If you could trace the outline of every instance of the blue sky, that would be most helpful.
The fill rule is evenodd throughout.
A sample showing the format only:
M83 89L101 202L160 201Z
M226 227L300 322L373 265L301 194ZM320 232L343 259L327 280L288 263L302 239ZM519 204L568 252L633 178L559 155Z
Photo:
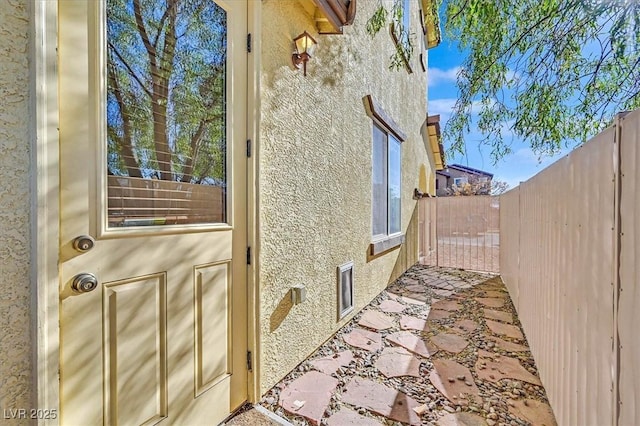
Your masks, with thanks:
M552 157L545 157L540 159L534 154L525 141L514 138L511 147L512 153L493 165L490 155L490 147L478 145L481 137L478 131L472 128L466 139L466 155L447 156L446 160L448 164L460 164L486 171L494 174L494 178L508 183L510 188L515 187L520 182L528 179L570 151L565 147L559 154ZM428 115L434 115L439 114L442 129L445 125L457 98L456 75L464 56L458 49L457 45L445 39L440 45L428 51ZM450 144L444 139L444 147L448 150Z

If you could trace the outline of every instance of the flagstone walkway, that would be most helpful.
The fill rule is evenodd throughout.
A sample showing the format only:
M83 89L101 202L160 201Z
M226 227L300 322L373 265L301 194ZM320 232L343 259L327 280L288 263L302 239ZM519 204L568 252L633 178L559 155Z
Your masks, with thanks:
M508 293L499 277L457 270L416 265L385 290L313 354L263 397L260 405L296 425L387 425L399 423L414 425L486 425L490 426L551 425L556 424Z

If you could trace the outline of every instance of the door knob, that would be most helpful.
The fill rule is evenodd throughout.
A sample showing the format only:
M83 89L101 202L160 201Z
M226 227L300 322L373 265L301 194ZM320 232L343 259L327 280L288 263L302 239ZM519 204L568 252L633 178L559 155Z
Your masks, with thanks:
M71 286L74 292L79 293L85 293L90 292L97 288L98 284L98 281L94 274L88 273L80 273L74 277Z
M88 251L92 249L95 244L95 240L90 236L86 235L82 235L77 237L73 241L73 248L77 251L83 253Z

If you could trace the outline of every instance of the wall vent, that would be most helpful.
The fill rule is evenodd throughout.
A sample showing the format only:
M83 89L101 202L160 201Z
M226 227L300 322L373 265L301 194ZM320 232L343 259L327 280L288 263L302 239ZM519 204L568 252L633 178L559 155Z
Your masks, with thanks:
M351 261L338 267L338 286L337 290L338 296L338 320L340 320L346 316L350 312L354 309L354 262Z

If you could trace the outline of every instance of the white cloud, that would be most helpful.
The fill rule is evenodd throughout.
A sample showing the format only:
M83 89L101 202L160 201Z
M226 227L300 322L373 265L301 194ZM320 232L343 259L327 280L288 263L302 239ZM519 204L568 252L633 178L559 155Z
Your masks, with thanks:
M520 79L521 75L518 73L512 70L508 70L506 74L506 78L509 83L511 80L515 80L516 81Z
M444 98L440 99L434 99L428 101L428 115L441 115L441 122L443 117L447 118L451 115L456 103L457 99L455 98ZM473 115L477 115L482 107L481 101L473 101L471 109Z
M460 66L458 66L448 69L442 69L433 67L428 69L427 78L428 76L428 86L431 87L441 84L445 83L454 83L457 79L458 75L462 69ZM509 69L506 73L506 79L508 82L513 81L517 82L521 78L520 74L513 70Z
M428 86L434 86L441 83L446 83L455 82L457 78L458 73L461 71L461 67L458 66L453 68L445 70L438 68L429 68L427 73L428 79Z
M428 101L428 111L429 115L441 115L441 117L446 116L446 117L450 116L454 107L456 102L456 98L444 98L442 99L436 99Z
M508 159L521 164L526 164L534 166L540 171L541 169L546 167L565 155L571 150L567 148L564 148L558 153L552 156L541 156L533 152L532 148L526 147L525 148L521 148L514 152Z

